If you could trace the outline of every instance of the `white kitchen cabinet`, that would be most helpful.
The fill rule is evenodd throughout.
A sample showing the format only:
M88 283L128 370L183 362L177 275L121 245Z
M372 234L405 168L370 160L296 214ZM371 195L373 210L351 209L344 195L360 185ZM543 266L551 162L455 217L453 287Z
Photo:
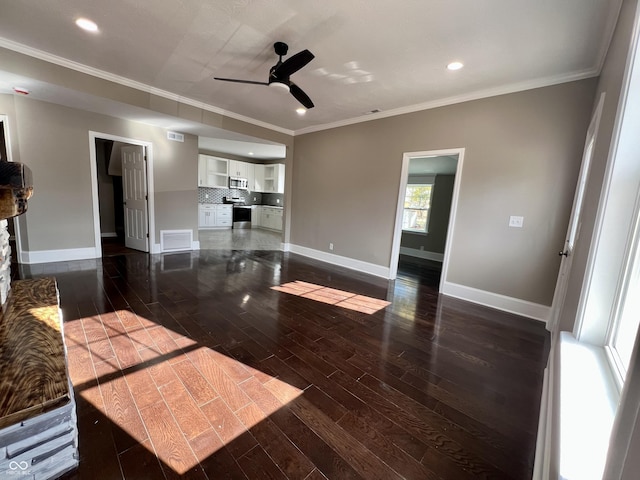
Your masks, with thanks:
M198 159L198 186L216 188L228 188L228 160L221 158L203 154L199 154Z
M275 207L262 206L261 219L260 226L268 229L281 231L283 227L283 209Z
M233 160L229 160L229 171L228 175L234 177L244 178L248 178L248 169L249 163Z
M250 183L250 190L257 192L264 192L265 165L261 164L254 164L254 181L252 186Z
M262 206L258 205L253 205L252 207L251 218L252 228L261 227Z
M252 191L256 191L254 190L255 178L255 165L250 163L247 163L247 177L246 177L248 181L248 190Z
M232 225L232 205L206 204L199 204L199 223L198 225L200 229L213 228L230 228Z
M282 164L266 164L264 171L264 192L269 193L284 193L284 188L285 166Z

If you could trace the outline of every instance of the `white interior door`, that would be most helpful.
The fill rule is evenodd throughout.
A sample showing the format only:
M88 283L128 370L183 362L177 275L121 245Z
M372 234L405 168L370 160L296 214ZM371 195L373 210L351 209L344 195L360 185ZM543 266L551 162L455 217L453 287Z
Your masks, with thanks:
M589 174L594 147L604 100L604 92L601 96L591 121L587 134L581 167L575 193L573 206L564 246L560 252L561 262L552 305L550 318L546 329L555 333L566 295L569 276L572 264L574 250L579 237L584 194Z
M148 222L148 199L146 165L144 147L136 145L122 148L123 191L125 234L125 247L147 252L149 251Z

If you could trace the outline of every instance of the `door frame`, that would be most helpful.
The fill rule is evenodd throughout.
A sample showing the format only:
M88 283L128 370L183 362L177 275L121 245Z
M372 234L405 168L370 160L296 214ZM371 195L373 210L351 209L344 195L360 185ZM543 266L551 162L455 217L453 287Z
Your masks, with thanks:
M457 155L458 158L449 218L442 269L439 287L441 293L447 275L452 241L460 189L464 157L465 148L451 148L451 149L411 152L404 152L403 157L401 171L401 175L396 212L396 216L389 269L389 279L394 280L397 276L402 230L402 221L406 188L408 183L408 174L410 159L415 158L438 156L446 156Z
M153 173L153 152L152 143L147 141L92 131L89 132L91 180L93 208L94 231L96 258L102 258L99 200L97 173L97 159L95 143L97 139L103 139L116 141L145 147L145 152L147 159L146 169L147 187L148 192L147 213L149 233L149 253L156 253L155 242L155 219Z

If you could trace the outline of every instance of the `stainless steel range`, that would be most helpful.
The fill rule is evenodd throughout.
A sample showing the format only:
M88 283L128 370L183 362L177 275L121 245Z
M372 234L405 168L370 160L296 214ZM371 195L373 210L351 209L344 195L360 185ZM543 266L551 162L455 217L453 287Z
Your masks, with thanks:
M222 202L233 205L232 216L232 228L237 229L251 229L251 206L246 205L244 197L224 197Z

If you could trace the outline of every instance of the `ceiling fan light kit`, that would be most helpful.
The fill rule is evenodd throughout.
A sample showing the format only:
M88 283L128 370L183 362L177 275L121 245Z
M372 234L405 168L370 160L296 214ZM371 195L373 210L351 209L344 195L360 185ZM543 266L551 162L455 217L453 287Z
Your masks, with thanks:
M308 50L303 50L283 61L282 57L286 55L288 51L288 45L283 42L276 42L274 45L275 54L279 56L279 60L270 70L267 82L261 82L250 80L214 77L215 80L246 84L263 85L286 90L307 109L313 108L314 104L306 93L299 87L290 80L290 76L301 69L316 57Z
M269 83L269 86L272 87L279 89L285 90L286 92L290 92L290 88L289 85L286 84L278 81L273 81Z

